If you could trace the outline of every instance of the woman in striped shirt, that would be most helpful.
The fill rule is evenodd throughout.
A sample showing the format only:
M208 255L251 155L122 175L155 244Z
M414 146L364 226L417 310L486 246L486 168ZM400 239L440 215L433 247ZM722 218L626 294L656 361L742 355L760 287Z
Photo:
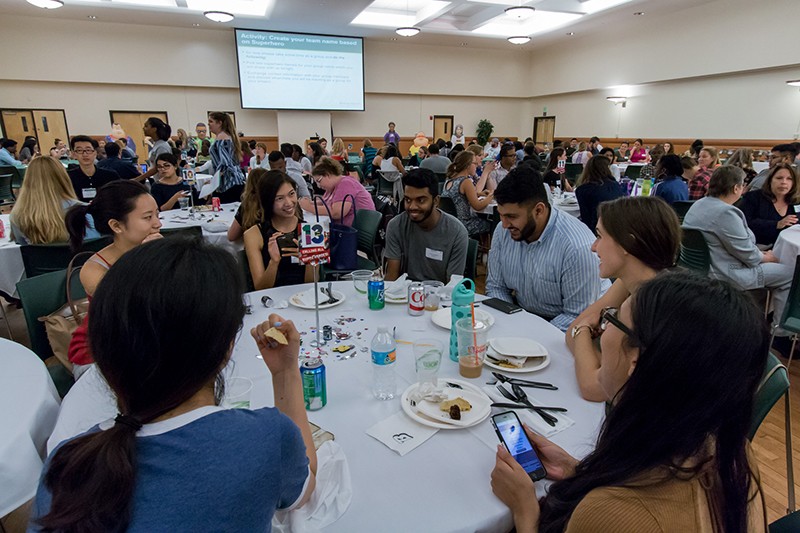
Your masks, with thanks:
M209 130L216 136L210 152L214 172L220 171L220 184L214 195L219 197L221 203L239 202L244 189L245 178L240 165L242 154L233 122L228 114L221 112L211 112L209 116Z

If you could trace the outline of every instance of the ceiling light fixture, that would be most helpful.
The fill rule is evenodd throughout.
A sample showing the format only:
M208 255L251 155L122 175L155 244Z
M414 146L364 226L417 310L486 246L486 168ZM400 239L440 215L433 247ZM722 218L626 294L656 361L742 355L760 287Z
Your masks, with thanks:
M525 44L531 41L531 38L528 36L513 36L507 38L508 42L509 42L516 45L520 45Z
M523 20L528 18L534 14L535 8L528 6L513 6L505 9L505 13L510 17L516 20Z
M785 83L788 85L793 86L800 87L800 79L796 79L798 80L790 80Z
M634 12L633 14L636 16L641 16L645 14L645 12L641 11L639 12Z
M410 26L408 27L399 27L394 31L399 35L405 37L412 37L420 33L421 30L416 27Z
M205 17L215 22L222 23L233 21L234 17L231 13L220 11L207 11L203 13Z
M621 96L610 96L606 98L606 99L611 102L615 104L616 105L621 103L622 107L626 107L627 97Z
M568 36L573 36L575 35L574 32L569 32L565 34Z
M60 0L27 0L28 3L37 7L47 9L56 9L64 6L64 2Z

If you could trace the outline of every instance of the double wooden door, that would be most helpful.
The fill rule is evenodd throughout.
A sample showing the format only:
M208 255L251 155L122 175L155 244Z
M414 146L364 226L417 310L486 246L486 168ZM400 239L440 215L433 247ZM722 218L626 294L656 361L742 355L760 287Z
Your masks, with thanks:
M136 145L136 151L139 162L145 162L147 158L148 150L144 137L143 127L146 120L151 117L158 118L168 124L168 117L165 111L156 112L150 111L110 111L111 128L115 124L119 124L122 128L126 135L131 137ZM174 128L172 134L177 134Z
M26 136L36 136L42 154L48 154L50 148L54 146L56 139L60 139L68 143L69 135L64 110L39 110L5 109L0 111L0 118L2 122L3 137L15 140L19 143L19 150Z

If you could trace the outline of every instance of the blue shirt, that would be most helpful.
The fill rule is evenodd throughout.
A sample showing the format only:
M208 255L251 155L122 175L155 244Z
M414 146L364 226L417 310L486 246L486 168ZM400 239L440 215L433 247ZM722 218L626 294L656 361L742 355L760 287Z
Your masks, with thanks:
M650 194L663 199L668 203L671 204L678 201L689 201L689 195L688 186L686 183L681 177L671 176L656 184L654 192Z
M587 227L578 219L551 207L550 217L539 239L531 243L513 240L508 232L499 224L495 229L490 250L486 291L488 296L512 302L512 291L515 292L517 303L528 311L544 318L563 331L584 309L597 300L610 285L609 280L601 280L599 273L599 260L591 250L594 237Z
M5 166L23 167L24 165L18 160L5 148L0 148L0 165Z
M300 431L289 418L273 408L251 410L241 409L222 409L209 405L164 421L145 425L136 436L136 482L132 503L132 518L127 532L182 531L251 531L270 532L274 510L292 508L304 492L309 475L308 460ZM38 531L34 521L48 512L52 497L41 481L33 506L29 532Z

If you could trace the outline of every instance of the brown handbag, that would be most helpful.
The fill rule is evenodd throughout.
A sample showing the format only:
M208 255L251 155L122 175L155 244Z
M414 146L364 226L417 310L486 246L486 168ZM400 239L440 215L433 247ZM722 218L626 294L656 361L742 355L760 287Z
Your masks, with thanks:
M75 255L69 263L66 274L66 294L67 302L57 310L37 319L44 324L49 343L55 356L72 374L74 364L68 360L68 350L74 331L80 326L88 312L89 304L88 297L75 301L72 297L71 282L73 274L79 272L82 266L74 266L76 260L80 257L91 256L94 252L82 252Z

